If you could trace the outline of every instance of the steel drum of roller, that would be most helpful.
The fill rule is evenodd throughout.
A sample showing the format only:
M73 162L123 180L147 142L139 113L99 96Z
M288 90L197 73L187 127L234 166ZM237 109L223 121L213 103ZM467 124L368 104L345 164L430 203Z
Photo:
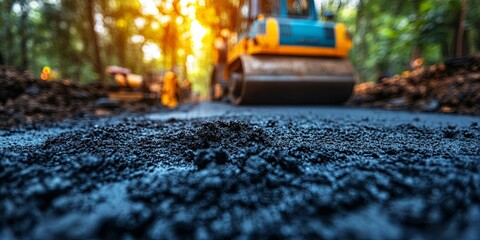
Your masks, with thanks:
M242 55L241 62L233 72L228 82L229 88L229 98L232 103L237 104L336 104L343 103L351 96L355 82L352 65L347 59L335 58L323 58L288 56L282 56Z

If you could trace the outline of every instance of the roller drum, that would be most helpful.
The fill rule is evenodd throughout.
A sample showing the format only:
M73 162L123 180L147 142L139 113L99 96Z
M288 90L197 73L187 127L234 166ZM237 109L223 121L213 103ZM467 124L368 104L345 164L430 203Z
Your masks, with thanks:
M340 104L346 101L351 96L355 82L353 68L349 60L337 58L302 57L292 56L259 56L243 55L237 69L234 69L229 80L229 96L232 103L237 104Z

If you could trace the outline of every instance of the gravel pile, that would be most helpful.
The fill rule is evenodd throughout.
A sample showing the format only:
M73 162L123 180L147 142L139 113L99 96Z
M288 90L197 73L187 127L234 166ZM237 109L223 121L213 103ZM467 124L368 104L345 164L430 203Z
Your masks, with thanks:
M49 239L230 239L341 239L350 238L373 239L433 239L444 238L477 239L480 233L480 150L479 145L480 129L476 121L467 127L455 125L428 127L429 123L419 119L415 124L400 124L386 125L382 118L357 120L327 119L317 115L303 115L298 117L275 116L258 118L246 117L156 121L130 117L115 124L78 126L70 131L29 147L13 146L0 149L0 213L0 238Z
M376 107L391 109L406 109L415 111L438 112L480 115L480 55L469 56L449 59L442 63L425 68L420 68L405 75L397 75L391 78L382 79L380 83L377 84L369 82L360 84L355 87L354 95L348 104L353 106Z

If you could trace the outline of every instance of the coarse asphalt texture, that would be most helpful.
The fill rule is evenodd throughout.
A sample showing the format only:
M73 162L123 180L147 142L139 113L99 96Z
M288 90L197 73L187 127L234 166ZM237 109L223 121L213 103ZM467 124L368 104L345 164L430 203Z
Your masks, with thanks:
M389 239L478 239L480 232L480 117L336 107L270 107L237 107L224 104L202 103L166 113L125 116L66 121L46 126L33 126L0 131L0 239L258 239L330 239L334 238Z

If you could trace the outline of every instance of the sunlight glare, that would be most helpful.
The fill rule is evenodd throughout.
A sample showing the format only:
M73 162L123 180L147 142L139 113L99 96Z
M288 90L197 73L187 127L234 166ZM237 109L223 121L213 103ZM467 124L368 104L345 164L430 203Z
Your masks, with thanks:
M104 18L102 14L98 13L96 13L95 16L95 23L94 30L99 34L107 35L107 29L104 24Z
M149 42L147 42L142 48L142 50L144 54L144 60L148 62L153 61L151 60L159 59L161 56L161 52L160 48L156 44Z
M198 20L194 20L191 25L191 26L190 30L193 36L197 38L196 40L201 39L207 34L207 29L201 25L199 21ZM196 42L198 41L193 41Z
M184 23L184 21L183 17L179 16L176 18L176 21L177 25L180 25Z
M146 20L144 18L138 17L140 18L136 18L134 21L136 26L140 28L144 28L146 24Z
M168 22L170 22L171 17L168 15L164 15L162 16L161 16L160 20L161 24L165 26Z
M140 0L141 5L143 6L142 10L143 14L148 15L154 15L154 16L159 14L159 12L154 1L152 0Z
M143 36L139 35L135 35L131 37L131 42L136 44L141 43L145 41L145 38Z
M179 5L180 13L177 15L173 15L173 0L140 0L142 7L142 12L146 15L151 15L156 20L151 23L150 27L155 30L166 26L172 23L186 30L179 34L180 38L189 41L189 48L180 48L176 50L179 57L186 58L187 63L190 67L187 69L194 72L203 70L199 64L206 57L204 44L206 44L205 39L211 32L208 28L203 25L199 18L198 12L200 8L205 6L205 1L201 0L180 0ZM159 43L150 42L140 35L135 35L130 40L134 43L144 43L142 50L144 54L144 59L147 63L153 60L162 58L162 56ZM145 18L140 17L135 20L137 27L142 28L147 25ZM162 6L164 12L160 13L156 6Z

